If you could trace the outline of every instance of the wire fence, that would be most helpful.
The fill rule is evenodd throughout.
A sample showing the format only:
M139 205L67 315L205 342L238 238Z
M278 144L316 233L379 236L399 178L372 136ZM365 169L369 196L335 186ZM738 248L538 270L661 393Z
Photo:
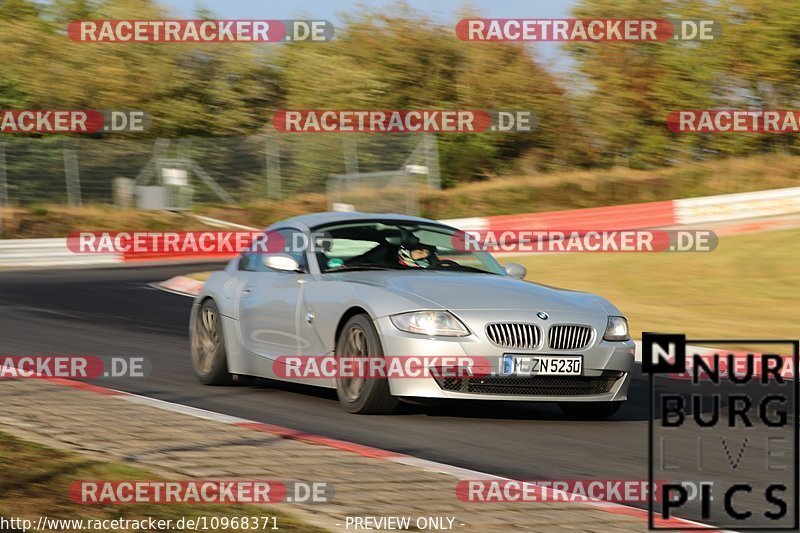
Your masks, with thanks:
M160 186L179 169L186 175L186 183L171 182L185 188L192 202L242 204L263 198L286 199L301 193L337 193L331 202L355 203L357 195L345 199L342 187L330 186L330 182L346 183L365 191L379 191L383 186L382 173L397 173L415 178L395 183L406 195L417 194L420 187L440 188L438 153L434 136L402 134L263 134L244 137L162 139L139 140L126 138L103 139L81 138L8 138L0 140L0 206L13 205L111 203L120 202L115 193L115 179L124 178L137 187ZM368 211L372 203L361 198L355 208ZM414 210L413 200L403 204Z

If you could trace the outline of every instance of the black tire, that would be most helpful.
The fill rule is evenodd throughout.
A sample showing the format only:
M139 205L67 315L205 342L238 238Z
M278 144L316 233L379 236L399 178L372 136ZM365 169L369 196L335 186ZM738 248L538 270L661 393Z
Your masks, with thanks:
M578 402L559 402L558 405L562 412L569 418L579 420L600 420L608 418L614 415L622 405L622 401L608 402Z
M389 414L395 410L400 402L398 398L391 395L388 380L379 378L355 379L336 378L336 385L337 395L344 410L350 413L359 414ZM336 356L383 356L382 346L376 330L371 320L367 315L361 314L352 317L346 322L337 340L335 352Z
M191 330L192 334L190 338L192 366L200 382L206 385L233 385L233 376L228 372L227 357L219 312L214 300L206 299L198 310Z

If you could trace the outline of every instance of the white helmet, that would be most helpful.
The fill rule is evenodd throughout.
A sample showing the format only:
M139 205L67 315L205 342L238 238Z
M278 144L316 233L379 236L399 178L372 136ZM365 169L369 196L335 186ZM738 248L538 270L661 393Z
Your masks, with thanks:
M430 265L430 261L432 253L430 247L418 244L412 245L401 245L398 251L398 260L402 265L414 268L428 268ZM414 259L412 252L414 250L425 250L429 252L424 258Z

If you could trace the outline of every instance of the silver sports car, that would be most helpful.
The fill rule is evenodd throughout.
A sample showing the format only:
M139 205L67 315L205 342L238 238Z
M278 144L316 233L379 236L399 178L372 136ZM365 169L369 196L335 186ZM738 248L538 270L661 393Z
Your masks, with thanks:
M268 227L263 236L279 247L253 247L230 262L224 270L213 273L194 302L190 324L192 364L201 382L212 386L257 377L335 388L344 410L355 413L389 413L403 400L420 402L420 398L557 402L567 417L602 418L612 415L626 398L634 360L634 345L621 312L605 299L592 294L553 288L522 280L526 273L524 266L510 263L503 267L486 251L471 251L458 244L459 230L434 221L410 216L351 213L321 213L290 218ZM485 371L373 374L357 372L308 373L321 366L312 364L360 357L385 359L463 357L485 362ZM302 373L286 366L302 360Z

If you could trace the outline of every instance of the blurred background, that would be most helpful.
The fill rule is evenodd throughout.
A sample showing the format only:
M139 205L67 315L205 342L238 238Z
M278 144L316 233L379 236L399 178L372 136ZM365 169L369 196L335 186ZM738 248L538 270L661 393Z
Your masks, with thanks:
M502 253L497 260L525 265L529 282L598 294L611 300L628 319L634 339L649 331L684 333L691 339L799 338L800 236L800 158L797 134L721 133L673 133L665 123L670 112L683 109L800 109L800 1L794 0L245 0L0 0L0 110L143 110L151 117L147 132L56 135L0 133L0 344L11 354L91 354L126 357L143 354L157 365L147 380L109 387L293 429L364 444L516 479L634 478L645 475L647 388L637 369L630 400L612 429L563 419L538 406L490 406L427 411L416 407L401 417L348 419L331 397L275 386L201 388L190 372L188 326L191 301L153 288L199 287L222 264L204 254L157 257L158 265L122 254L76 254L64 238L74 231L137 231L263 228L286 217L340 207L417 214L467 229L509 230L628 229L712 230L719 236L719 247L709 253ZM83 409L48 393L39 398L16 381L5 383L10 410L0 425L32 434L37 423L50 443L62 431L70 447L125 460L119 471L10 440L0 431L0 516L39 512L57 516L74 512L65 487L80 476L156 477L130 469L132 463L179 464L191 476L230 475L210 431L183 447L170 417L150 423L135 416L120 438L137 437L137 448L109 447L106 421L128 415ZM334 23L335 38L324 43L76 43L66 35L68 22L83 19L325 19ZM272 128L272 116L280 109L469 109L533 111L538 127L528 133L432 134L281 133ZM525 43L460 41L454 32L456 22L466 17L685 19L715 20L722 34L712 41ZM389 497L375 497L378 477L355 471L357 501L401 503L410 486L404 474L396 478L402 486ZM178 506L82 508L78 515L112 517L162 513L172 518L191 511ZM307 466L268 434L242 448L221 430L224 446L250 454L250 445L277 450L301 476ZM525 526L577 526L554 506ZM590 525L593 530L621 529L611 516ZM535 450L535 461L520 461L509 449ZM430 511L443 514L449 506L435 495ZM143 451L138 433L150 435L153 453ZM323 455L321 467L339 464L336 456ZM336 517L359 507L335 504ZM170 424L168 434L147 429Z
M5 135L0 138L0 205L5 207L4 237L38 236L20 228L25 217L60 216L60 206L99 206L115 203L115 178L125 178L139 185L150 183L164 166L183 168L191 181L191 198L179 198L168 208L193 210L243 208L248 212L230 216L263 224L286 214L328 208L333 200L346 201L394 185L393 203L379 207L436 217L485 215L607 205L787 186L797 182L796 136L768 134L680 134L670 132L664 121L670 110L722 108L783 109L796 107L800 48L800 13L794 0L565 0L539 5L524 2L461 4L445 1L430 11L420 4L302 2L289 6L260 2L212 2L210 7L182 0L3 0L0 4L0 109L142 109L153 117L148 133L77 135ZM301 16L333 19L337 35L328 43L254 44L77 44L66 38L66 23L75 19L275 18ZM465 16L656 18L699 18L720 21L723 36L711 42L595 43L472 43L458 40L452 26ZM438 136L276 133L269 123L275 110L284 109L525 109L535 111L539 125L534 133L442 134ZM405 172L407 164L424 168L423 177Z
M560 220L570 220L570 210L800 186L796 134L672 133L665 123L670 111L684 109L797 109L800 63L800 10L795 0L556 0L545 2L487 0L395 3L379 0L305 0L297 2L158 0L0 0L0 109L140 109L150 114L152 127L145 133L74 135L0 135L0 238L0 264L18 263L32 252L25 238L62 237L75 230L182 230L208 227L198 216L259 228L288 216L331 209L336 202L364 211L392 211L442 219L485 217L493 227L538 228L536 214L559 211ZM722 235L716 252L703 254L551 254L520 257L533 281L599 293L617 303L630 319L634 331L681 331L700 336L794 337L800 317L792 288L800 285L799 213L791 214L798 189L770 204L754 198L744 207L727 207L726 216L763 217L775 205L789 220L752 221L733 229L726 223L703 224ZM69 20L158 18L325 19L333 22L336 37L325 43L96 44L72 42L65 33ZM533 133L429 134L287 134L274 131L270 119L279 109L521 109L535 112L538 126ZM716 20L723 29L718 40L700 42L498 43L461 41L454 35L455 22L466 17L521 18L655 18ZM162 185L171 193L161 201L134 202L132 190ZM62 252L39 252L38 262L87 260Z

